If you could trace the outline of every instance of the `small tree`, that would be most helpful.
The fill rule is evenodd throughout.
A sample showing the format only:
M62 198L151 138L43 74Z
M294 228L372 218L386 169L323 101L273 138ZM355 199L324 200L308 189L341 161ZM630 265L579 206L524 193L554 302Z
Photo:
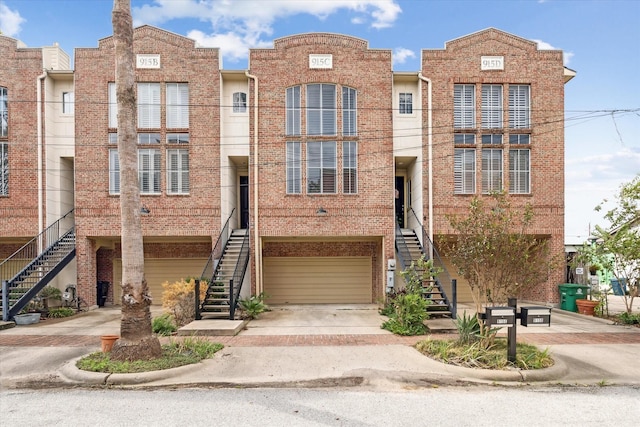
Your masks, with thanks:
M625 280L628 292L622 292L627 314L632 312L634 298L639 296L640 278L640 173L633 180L621 186L618 194L616 194L617 204L604 215L605 219L610 222L610 227L606 228L599 226L595 226L594 237L597 239L595 245L585 246L584 255L592 259L596 259L598 263L611 272L621 285ZM601 211L606 200L596 207L596 211Z
M459 274L468 281L477 312L482 312L484 307L491 305L506 304L509 297L514 297L540 283L546 281L555 261L550 255L548 240L526 233L533 220L533 209L528 205L520 212L512 208L505 194L497 193L489 197L490 203L485 203L485 200L477 197L472 200L468 216L453 215L448 217L451 226L456 232L458 238L453 241L445 242L444 247Z

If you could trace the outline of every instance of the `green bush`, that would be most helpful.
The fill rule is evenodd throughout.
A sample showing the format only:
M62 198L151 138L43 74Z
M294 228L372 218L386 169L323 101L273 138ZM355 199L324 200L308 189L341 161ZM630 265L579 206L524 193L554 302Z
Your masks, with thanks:
M68 307L58 307L60 308L55 308L49 309L47 316L49 318L62 318L69 317L75 314L75 310L72 309Z
M53 286L46 286L38 293L39 297L44 298L49 298L59 300L61 300L62 294L61 290Z
M152 332L162 336L168 336L172 334L177 331L177 327L171 315L166 313L154 318L152 322Z
M393 311L389 314L389 319L382 324L382 328L390 331L395 334L402 335L421 335L427 333L428 329L424 322L428 317L427 308L430 303L419 294L413 293L397 293L392 303Z
M616 316L618 322L622 323L623 324L639 324L640 322L640 313L634 313L622 312Z
M250 319L254 319L258 317L258 315L268 310L268 306L263 302L266 297L264 293L260 294L246 299L240 299L238 303L240 307L244 314L244 317Z
M458 342L461 344L469 344L478 341L479 335L480 335L481 327L476 313L472 316L468 316L465 310L461 318L459 315L455 322L456 327L459 335Z

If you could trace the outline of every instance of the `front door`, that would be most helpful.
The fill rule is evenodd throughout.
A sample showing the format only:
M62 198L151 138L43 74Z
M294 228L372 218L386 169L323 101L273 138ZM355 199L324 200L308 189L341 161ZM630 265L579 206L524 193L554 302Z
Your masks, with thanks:
M400 227L400 228L404 228L405 224L404 202L405 198L405 194L404 177L400 176L395 176L395 209L396 219Z
M240 176L240 229L249 229L249 197L248 176Z

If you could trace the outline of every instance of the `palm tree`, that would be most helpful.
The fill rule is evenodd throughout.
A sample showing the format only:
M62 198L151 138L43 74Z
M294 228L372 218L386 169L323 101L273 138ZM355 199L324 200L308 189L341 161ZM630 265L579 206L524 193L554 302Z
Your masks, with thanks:
M120 166L121 244L122 256L122 297L121 338L115 343L110 358L118 360L141 360L157 357L162 353L159 341L152 333L150 308L151 300L144 274L144 256L140 212L140 200L137 165L136 128L136 98L133 49L133 31L130 0L115 0L112 16L116 61L116 87L118 111L118 150Z

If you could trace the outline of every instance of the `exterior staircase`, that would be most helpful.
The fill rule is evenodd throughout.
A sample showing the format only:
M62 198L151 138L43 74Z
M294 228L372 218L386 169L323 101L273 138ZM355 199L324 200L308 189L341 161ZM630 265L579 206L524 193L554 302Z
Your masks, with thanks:
M248 229L237 229L232 231L226 243L219 259L213 258L214 264L213 275L202 276L210 282L206 294L201 306L200 316L204 319L218 318L233 319L241 286L248 263L249 247L249 238Z
M445 317L456 318L455 301L451 301L445 290L443 284L451 281L449 275L439 257L435 248L426 235L423 228L423 238L430 246L428 251L425 250L414 230L410 229L402 229L396 224L396 252L400 269L404 270L411 267L412 263L417 266L417 261L424 256L428 260L431 254L433 258L433 265L443 270L437 277L423 281L423 296L431 302L427 309L430 317ZM416 272L420 275L422 272L416 268Z
M10 320L31 302L44 287L76 256L76 242L75 229L70 211L0 264L0 277L2 281L1 297L2 319L6 321ZM72 224L65 227L68 222Z

